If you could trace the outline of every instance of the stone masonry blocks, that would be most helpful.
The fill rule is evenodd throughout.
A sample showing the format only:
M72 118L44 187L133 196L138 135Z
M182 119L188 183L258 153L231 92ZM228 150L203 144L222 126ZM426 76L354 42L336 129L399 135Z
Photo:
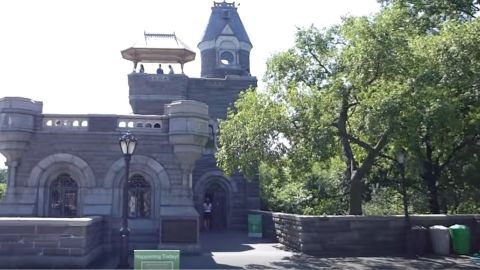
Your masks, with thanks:
M403 216L384 216L380 217L358 216L307 216L259 211L251 211L249 213L262 214L264 223L264 229L269 237L276 239L286 246L304 253L323 256L352 256L371 255L375 256L386 255L397 255L404 252L404 242L405 236ZM426 226L439 225L450 226L454 224L463 224L468 226L472 233L472 250L478 250L478 242L480 231L479 215L426 215L411 217L412 224ZM274 235L267 233L273 229Z
M59 219L51 218L47 219L35 218L0 218L0 267L39 267L43 266L54 267L84 267L100 253L98 249L102 244L102 236L105 230L102 217L91 217L89 218ZM72 256L69 260L57 259L52 258Z

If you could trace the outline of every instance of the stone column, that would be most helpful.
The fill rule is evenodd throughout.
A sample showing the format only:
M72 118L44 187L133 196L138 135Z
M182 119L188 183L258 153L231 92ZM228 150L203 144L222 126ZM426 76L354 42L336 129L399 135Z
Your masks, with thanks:
M208 106L203 103L191 100L176 101L166 105L166 112L169 119L169 141L174 147L174 153L182 169L182 186L192 193L192 178L191 174L193 170L196 161L201 157L203 149L208 139Z
M165 106L165 110L166 114L169 119L169 143L173 146L173 150L181 172L181 185L172 188L170 196L176 200L171 200L169 204L161 206L161 221L160 238L158 248L163 249L179 249L183 252L190 253L198 252L200 248L199 241L199 228L200 216L194 207L192 185L192 172L196 161L201 157L203 149L208 139L208 106L203 103L191 100L179 100L171 103Z
M16 178L16 170L18 166L19 162L17 161L8 161L4 163L8 167L7 182L7 194L9 194L13 192L15 186Z

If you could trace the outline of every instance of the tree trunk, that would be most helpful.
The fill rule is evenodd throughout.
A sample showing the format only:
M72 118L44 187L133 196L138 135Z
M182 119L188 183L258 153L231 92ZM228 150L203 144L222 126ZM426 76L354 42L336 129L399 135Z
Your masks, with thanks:
M437 183L437 180L435 176L432 172L427 172L422 175L423 179L428 191L427 193L430 212L432 214L440 214L440 209L438 201L438 191L436 183Z
M362 206L363 183L362 180L370 170L374 164L375 159L378 155L378 150L371 150L367 155L361 166L355 171L353 173L351 177L350 186L350 215L363 215Z
M365 176L370 170L374 164L375 160L388 141L389 134L389 130L385 131L385 132L374 147L371 145L349 134L347 130L348 112L348 90L342 95L342 103L339 115L339 118L336 125L344 153L345 160L347 167L347 171L346 176L350 176L349 180L350 188L350 209L349 213L352 215L362 215L362 181ZM362 162L360 167L359 167L351 147L352 142L367 150L367 157Z
M351 179L350 184L350 199L349 214L352 215L362 215L362 183L360 178L356 177L355 177Z
M342 106L340 110L339 117L338 121L336 126L339 132L340 140L343 148L346 165L346 171L345 176L350 186L350 193L349 191L350 198L349 213L352 215L362 215L361 180L357 177L355 177L357 169L357 163L354 156L347 134L348 108L348 99L349 93L347 90L342 96Z
M440 176L440 170L438 164L434 164L433 157L433 147L430 141L430 137L427 132L424 138L425 148L425 156L426 160L423 161L423 172L421 176L427 188L427 193L429 206L431 214L440 214L440 209L438 201L438 195L437 182Z

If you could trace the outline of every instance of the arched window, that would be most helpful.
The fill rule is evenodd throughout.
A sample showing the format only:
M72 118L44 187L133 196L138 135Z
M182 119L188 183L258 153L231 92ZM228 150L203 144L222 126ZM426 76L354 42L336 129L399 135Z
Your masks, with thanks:
M228 51L223 51L220 55L220 62L225 65L230 65L234 64L234 56L232 52Z
M218 55L220 63L224 65L232 65L237 64L236 58L235 60L236 50L237 50L235 44L230 40L225 40L220 43L220 44L218 48L219 50L219 55Z
M77 207L78 187L76 182L71 178L69 174L61 174L53 181L50 187L49 216L60 217L73 217L77 216Z
M128 199L128 214L129 218L149 218L151 214L151 191L150 186L143 176L136 174L131 177L128 181L127 185L129 198Z

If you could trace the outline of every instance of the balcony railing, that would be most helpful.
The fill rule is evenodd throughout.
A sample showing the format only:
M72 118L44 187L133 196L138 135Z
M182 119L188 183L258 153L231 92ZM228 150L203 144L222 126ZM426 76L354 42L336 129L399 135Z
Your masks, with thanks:
M163 116L140 116L137 115L133 116L120 116L117 120L117 130L133 130L146 131L163 132L167 132L168 122L167 118Z
M88 129L89 120L87 115L55 115L44 115L43 122L43 129L50 130L70 130L87 131Z
M154 132L163 133L168 131L168 119L164 116L136 115L86 115L44 114L42 121L42 130L46 131L71 132L78 132L101 131L109 132L130 130L134 130L138 132Z

